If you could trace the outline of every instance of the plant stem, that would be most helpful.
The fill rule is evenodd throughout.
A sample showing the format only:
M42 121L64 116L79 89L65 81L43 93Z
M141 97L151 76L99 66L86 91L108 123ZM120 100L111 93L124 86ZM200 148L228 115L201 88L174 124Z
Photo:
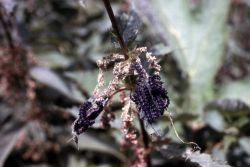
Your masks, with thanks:
M131 90L125 87L123 87L119 89L112 94L110 95L109 99L110 99L115 95L120 92L126 90Z
M146 158L147 167L151 167L151 161L150 156L148 152L149 146L149 140L147 132L146 132L143 120L139 118L139 117L138 115L139 120L141 129L142 136L142 140L144 144L145 152L146 150L146 155L145 160Z
M4 18L5 11L3 6L2 5L1 3L0 5L0 21L3 27L4 32L8 43L10 49L13 50L14 50L15 46L14 48L14 44L11 34L10 29L9 29L11 24L9 20L6 21Z
M118 39L118 41L124 53L125 57L125 59L128 59L128 54L127 56L128 49L119 30L117 22L112 9L111 5L109 0L103 0L103 2L104 4L109 17L112 24L113 29Z

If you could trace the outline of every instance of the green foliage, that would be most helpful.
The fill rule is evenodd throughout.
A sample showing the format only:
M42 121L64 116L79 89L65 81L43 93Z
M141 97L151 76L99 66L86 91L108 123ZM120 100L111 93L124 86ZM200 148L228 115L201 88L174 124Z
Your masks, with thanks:
M159 60L162 67L161 76L166 82L164 84L169 93L170 101L170 106L167 111L171 113L177 131L184 141L194 141L202 148L201 153L191 151L191 147L181 145L179 139L175 134L166 113L156 125L146 127L151 141L150 146L154 151L150 152L152 163L156 166L228 167L227 163L235 167L249 166L250 148L249 144L250 112L250 91L249 45L245 38L250 29L245 14L249 13L249 6L242 1L218 0L137 0L132 2L138 15L134 12L131 17L125 14L120 19L123 39L129 45L129 49L136 47L134 41L140 46L147 46ZM122 124L121 120L122 106L119 95L114 96L107 118L114 116L115 120L110 122L110 128L104 128L100 125L105 114L101 115L87 133L79 137L79 151L73 142L67 142L71 137L71 125L78 111L78 106L91 96L96 85L99 71L96 65L96 61L112 53L121 53L112 44L110 37L110 22L105 13L103 4L98 0L87 0L83 9L78 1L60 0L51 1L40 1L34 4L30 1L16 1L17 8L11 8L7 10L16 10L14 14L18 21L18 26L13 30L14 34L19 31L23 49L28 45L36 61L29 69L30 85L34 86L35 99L28 98L8 103L9 98L3 92L4 87L0 84L0 166L79 166L122 166L133 153L133 145L125 146L128 152L122 151L124 138L121 132ZM116 12L121 9L126 10L127 6L119 1L112 1L112 6ZM104 73L105 87L112 78L112 71L109 67ZM1 32L1 49L6 47L5 35ZM163 131L162 139L155 139L155 133L159 129ZM135 119L133 123L135 129L139 129L139 122ZM238 37L238 31L242 33L241 27L245 27L243 35ZM139 30L139 19L142 19L143 28ZM0 59L6 56L0 49ZM26 94L33 94L29 89ZM12 75L7 70L8 77ZM226 68L226 72L221 69Z
M182 71L186 73L189 85L188 92L186 99L185 112L202 113L202 108L208 101L214 97L214 78L222 62L222 58L228 33L228 28L226 22L228 14L230 1L226 0L216 1L208 0L210 1L200 1L194 9L191 6L192 1L180 0L172 0L168 1L160 0L156 0L152 5L157 14L157 16L162 24L165 34L162 34L169 43L174 52L175 57Z
M242 101L248 105L250 105L250 96L249 92L250 86L250 78L245 78L247 79L240 80L238 81L228 82L223 85L219 88L218 95L219 98L225 98L238 99Z

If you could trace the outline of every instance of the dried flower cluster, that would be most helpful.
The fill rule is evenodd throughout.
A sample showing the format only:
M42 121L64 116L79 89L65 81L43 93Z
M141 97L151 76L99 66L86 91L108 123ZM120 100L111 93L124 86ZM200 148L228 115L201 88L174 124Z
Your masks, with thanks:
M122 131L124 135L124 139L121 142L121 146L122 150L127 150L127 148L129 148L135 150L132 156L127 160L127 164L125 164L129 167L139 167L139 166L143 167L147 166L146 154L147 154L146 149L145 150L142 142L140 142L140 136L137 130L133 125L132 122L135 117L136 113L136 108L134 105L134 104L128 96L123 103L124 105L124 107L122 109L123 112L121 117L122 119Z
M134 151L134 152L127 161L126 167L145 167L147 166L147 162L146 158L147 150L145 150L143 145L140 141L140 138L135 128L132 124L131 121L126 121L124 122L123 123L123 127L122 127L124 135L125 136L122 142L121 143L122 149L126 150L127 148L131 148L136 151Z

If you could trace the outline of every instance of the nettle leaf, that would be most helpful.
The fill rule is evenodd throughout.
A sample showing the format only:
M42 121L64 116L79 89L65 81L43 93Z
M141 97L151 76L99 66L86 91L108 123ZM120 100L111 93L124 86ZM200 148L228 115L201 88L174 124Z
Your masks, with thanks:
M133 10L132 10L127 13L123 12L121 12L116 18L116 20L118 24L118 28L122 36L125 43L129 46L131 46L135 40L139 31L139 30L141 26L141 22L139 17L135 11ZM116 41L116 38L113 38L112 41ZM115 37L115 34L113 34L113 37ZM118 43L117 41L116 43Z
M136 12L132 10L130 12L126 14L127 13L121 13L117 19L119 28L122 33L123 38L126 43L130 42L130 41L135 39L137 35L141 24L140 19Z
M237 99L218 99L210 102L206 105L205 110L215 110L223 114L223 115L230 116L240 116L250 114L250 108L244 101Z
M230 167L227 163L219 160L215 158L208 154L204 153L200 153L199 151L194 152L190 149L192 148L185 148L185 147L178 144L170 143L172 144L168 144L166 147L162 147L160 151L161 151L162 155L168 159L172 159L172 160L176 159L181 160L185 160L185 162L186 166L199 167Z
M211 127L216 130L220 132L223 132L226 126L225 122L221 114L216 111L212 110L213 111L205 112L204 115L204 122L208 124Z
M67 167L78 167L87 166L87 161L84 157L80 157L80 158L74 155L70 155L69 158L68 162Z
M194 163L196 163L200 166L198 167L231 167L224 162L221 162L216 160L208 154L196 152L188 154L187 154L186 154L182 157L186 157L189 160Z
M84 134L79 136L79 144L78 146L80 150L86 150L95 151L100 153L104 153L112 155L117 158L121 160L121 161L125 161L125 157L124 156L119 150L119 148L115 147L114 142L114 141L107 142L103 140L99 139L95 136L88 133L84 133Z
M36 54L38 59L39 64L42 66L50 68L63 68L69 66L71 62L71 59L62 54L58 52L52 51L48 52L45 52Z
M13 119L7 123L0 128L0 138L1 136L0 145L0 166L4 166L4 163L8 156L10 154L14 147L17 140L20 135L24 130L24 122L21 122L15 119Z
M239 143L240 145L247 154L250 155L250 137L242 137L239 139Z
M244 117L250 114L250 107L244 102L238 99L218 99L216 100L211 101L204 107L205 111L203 117L204 117L204 121L211 127L216 130L221 132L225 131L225 128L229 126L236 126L240 127L245 123L249 121ZM228 120L231 120L233 117L235 121L228 124ZM237 119L235 119L235 118L239 118Z
M99 72L99 70L91 70L93 71L89 71L81 72L83 71L66 72L63 74L67 77L77 82L79 85L80 86L90 94L88 95L91 95L95 88L97 84L97 80ZM105 82L103 87L106 87L108 84L112 79L112 71L109 70L104 72L104 78Z
M213 85L214 77L222 61L222 57L226 40L228 35L228 29L226 25L230 2L229 0L211 1L213 0L202 1L194 8L191 1L183 0L157 0L148 2L153 10L151 15L146 14L154 32L156 28L160 28L154 23L160 22L162 31L160 31L161 35L172 47L175 51L174 53L181 69L186 72L188 76L188 80L190 84L188 98L186 102L185 112L200 113L204 104L213 97ZM140 10L149 11L146 7ZM152 19L155 14L157 16Z
M250 78L246 78L246 79L238 81L229 82L222 85L219 90L218 95L221 98L225 98L238 99L245 103L249 106L250 106L250 96L249 92L250 88Z
M77 87L76 85L67 83L56 73L48 68L36 66L37 67L33 67L30 71L30 75L38 82L56 90L64 95L69 98L77 102L81 102L85 99L84 98L80 91Z

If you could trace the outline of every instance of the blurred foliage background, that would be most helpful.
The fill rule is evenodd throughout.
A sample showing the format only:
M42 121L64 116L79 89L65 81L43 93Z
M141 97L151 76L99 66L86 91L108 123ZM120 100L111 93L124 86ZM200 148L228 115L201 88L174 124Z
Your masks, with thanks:
M97 82L98 69L95 62L106 55L117 52L116 44L112 43L110 30L111 24L106 14L102 1L98 0L79 1L75 0L1 0L0 55L0 166L37 167L117 166L123 166L126 161L127 155L121 150L121 143L123 136L120 131L121 125L120 115L122 106L118 97L114 99L110 111L115 118L109 128L103 128L99 120L90 130L79 137L79 151L71 141L71 125L75 118L79 105L91 96ZM250 166L250 54L250 0L222 0L218 1L206 0L145 0L123 1L113 0L112 6L115 13L125 12L130 8L137 13L141 20L142 24L136 40L136 46L146 46L157 58L162 66L162 74L171 102L168 110L172 115L177 131L185 141L192 141L198 144L204 154L189 156L196 162L209 159L204 155L210 154L220 162L227 162L229 166L244 167ZM152 162L154 166L193 166L181 158L182 146L174 133L166 113L155 126L164 132L164 139L168 141L166 150L160 150L151 153ZM111 70L106 70L105 75L106 84L112 77Z

